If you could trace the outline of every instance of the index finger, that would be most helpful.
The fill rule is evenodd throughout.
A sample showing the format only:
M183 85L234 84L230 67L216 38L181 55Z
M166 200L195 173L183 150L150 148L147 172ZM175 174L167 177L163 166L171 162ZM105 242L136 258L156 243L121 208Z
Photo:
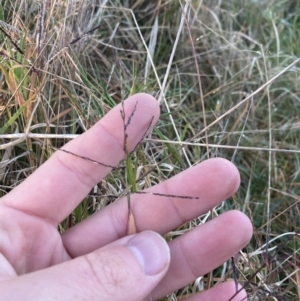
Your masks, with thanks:
M63 149L77 154L86 157L102 162L105 165L93 164L90 162L61 151L55 152L50 159L46 162L21 184L14 189L2 199L0 203L41 218L46 219L55 226L65 218L80 202L88 193L94 185L100 181L124 156L124 124L121 115L122 109L122 104L119 104L106 115L95 125L81 136L66 144ZM156 100L152 96L145 94L137 94L124 101L125 123L130 119L129 125L126 129L127 139L127 147L128 151L133 150L142 138L151 123L151 127L157 122L159 115L159 107Z

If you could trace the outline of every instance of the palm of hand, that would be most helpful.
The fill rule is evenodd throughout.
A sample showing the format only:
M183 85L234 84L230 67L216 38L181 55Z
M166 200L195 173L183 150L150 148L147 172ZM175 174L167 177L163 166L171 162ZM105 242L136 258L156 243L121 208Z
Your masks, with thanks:
M65 261L71 259L64 247L61 236L54 225L42 219L16 210L8 207L3 206L0 210L2 216L1 221L1 234L0 252L8 261L12 265L6 265L4 270L0 270L0 280L4 280L13 276L27 273L45 268Z

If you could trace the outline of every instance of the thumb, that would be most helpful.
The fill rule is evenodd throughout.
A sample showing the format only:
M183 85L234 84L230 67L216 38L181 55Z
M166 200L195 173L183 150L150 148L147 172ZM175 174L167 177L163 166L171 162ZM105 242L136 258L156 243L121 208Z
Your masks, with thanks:
M166 273L170 262L170 253L168 245L160 235L151 231L146 231L141 233L125 237L94 252L46 269L35 272L6 281L0 283L0 294L3 300L77 300L84 301L99 300L103 301L110 300L118 300L139 301L147 297L156 286Z

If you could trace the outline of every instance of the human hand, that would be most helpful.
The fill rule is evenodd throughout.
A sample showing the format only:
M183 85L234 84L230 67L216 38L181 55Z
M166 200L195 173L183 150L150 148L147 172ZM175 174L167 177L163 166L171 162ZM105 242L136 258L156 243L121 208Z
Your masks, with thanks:
M229 162L220 158L208 160L175 176L171 179L152 187L150 191L166 194L196 196L200 199L184 199L135 194L131 195L131 209L135 218L138 234L126 236L127 221L128 217L127 200L123 198L111 204L61 235L57 230L58 224L65 219L96 184L110 171L109 167L101 166L63 152L56 151L53 156L21 184L0 200L0 300L120 300L139 301L143 299L155 300L189 283L222 264L247 244L252 234L252 227L247 217L238 211L227 212L179 237L167 244L159 234L164 234L184 223L206 212L231 195L238 189L240 179L237 169ZM114 167L124 156L123 143L124 135L123 122L120 116L121 105L112 110L93 127L78 138L65 145L62 149L91 158ZM138 94L125 101L125 115L129 116L138 100L137 109L127 130L128 137L127 144L128 150L133 150L147 129L153 115L155 124L159 116L159 108L157 103L150 95ZM188 299L189 301L228 300L235 292L235 286L232 282L224 283ZM242 290L233 300L243 300L246 295Z

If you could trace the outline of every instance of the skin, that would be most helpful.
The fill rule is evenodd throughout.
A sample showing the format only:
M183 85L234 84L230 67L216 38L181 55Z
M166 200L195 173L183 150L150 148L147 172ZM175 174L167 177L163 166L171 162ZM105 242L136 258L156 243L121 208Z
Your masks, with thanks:
M229 161L219 158L207 160L148 190L165 194L197 196L199 199L170 198L136 194L131 196L131 207L135 218L138 234L126 236L128 212L126 198L118 200L61 235L57 230L57 225L66 218L89 192L93 186L106 176L112 168L92 163L59 150L27 179L0 200L0 296L6 300L156 300L182 287L219 266L235 254L248 243L252 235L252 225L245 215L237 211L229 211L173 240L168 244L160 236L188 221L203 214L236 192L239 186L240 178L237 169ZM64 149L104 163L115 167L124 156L123 143L124 136L123 123L120 117L121 106L117 106L88 131L76 139L65 145ZM133 150L148 128L152 117L154 126L159 117L159 106L154 98L146 94L137 94L125 101L125 115L129 117L137 102L137 108L127 130L128 137L127 146L129 150ZM227 282L185 300L189 301L228 300L235 292L235 285L231 282ZM247 294L242 290L233 300L244 300ZM146 248L146 253L136 252L136 245ZM140 254L147 254L153 259L141 260Z

